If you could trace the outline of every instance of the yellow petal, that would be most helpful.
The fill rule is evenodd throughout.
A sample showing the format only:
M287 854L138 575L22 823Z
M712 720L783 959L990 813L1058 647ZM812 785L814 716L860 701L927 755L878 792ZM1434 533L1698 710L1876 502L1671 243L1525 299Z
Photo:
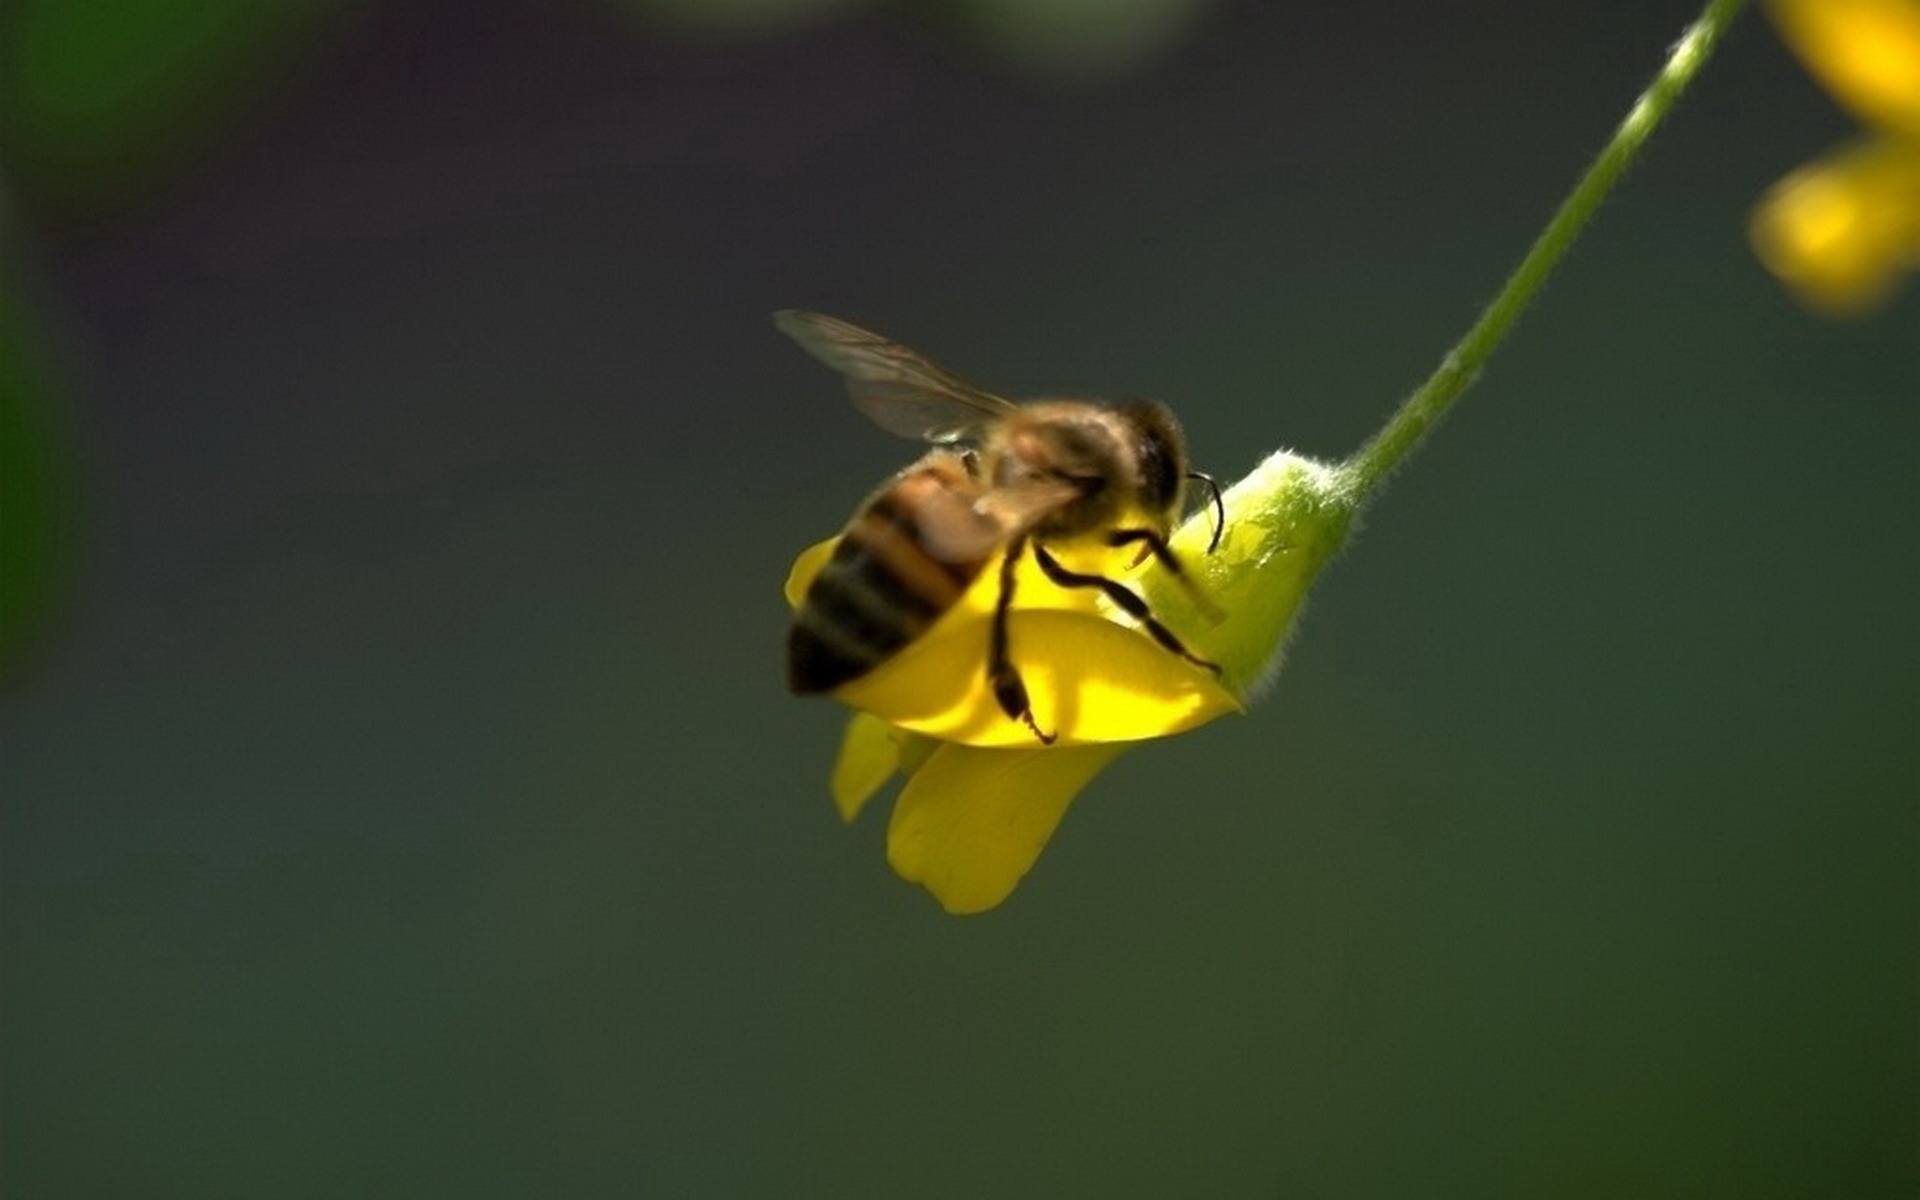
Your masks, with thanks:
M1774 0L1769 9L1785 40L1835 97L1852 107L1866 120L1920 139L1920 0Z
M893 732L885 723L867 714L855 712L847 725L831 777L832 796L843 821L851 822L870 798L881 788L900 766L900 754Z
M1240 708L1238 700L1205 671L1179 659L1136 630L1099 616L1050 609L1014 610L1008 620L1009 654L1021 673L1036 722L1062 746L1137 740L1180 733ZM949 615L896 656L833 693L845 702L918 734L979 747L1023 748L1037 745L1034 732L1002 711L985 677L991 617L964 612Z
M941 745L909 782L896 803L888 830L888 861L902 878L924 885L950 914L981 913L1001 903L1035 862L1073 797L1126 747L1112 744L1064 749L991 750L955 745Z
M1900 276L1920 265L1920 143L1908 144L1893 138L1859 145L1792 173L1767 193L1754 213L1750 232L1757 256L1810 306L1837 314L1860 312L1881 300Z
M1009 617L1009 648L1026 684L1037 721L1063 745L1136 740L1184 731L1242 706L1211 674L1170 654L1127 620L1103 615L1095 589L1065 589L1051 582L1027 554L1016 571L1016 603ZM992 615L999 595L999 559L992 559L956 605L920 637L872 671L834 691L837 698L912 733L974 745L1024 748L1037 744L1033 732L1001 711L985 675ZM1128 560L1102 545L1071 544L1051 549L1069 569L1118 576ZM797 602L832 552L835 538L806 549L795 561L785 587L790 604ZM1197 654L1206 654L1202 630L1178 631Z
M895 726L888 726L890 735L896 743L899 761L898 768L902 774L910 778L914 775L942 743L935 739L923 736Z
M790 608L798 608L809 586L827 562L839 540L837 536L817 543L802 551L792 565L784 587L784 595Z

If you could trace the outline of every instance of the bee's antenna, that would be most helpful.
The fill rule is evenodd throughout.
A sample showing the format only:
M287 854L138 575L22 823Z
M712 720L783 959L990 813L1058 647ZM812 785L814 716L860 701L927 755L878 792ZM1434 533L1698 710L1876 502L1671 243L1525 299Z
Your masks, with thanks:
M1212 554L1217 548L1224 531L1225 517L1223 500L1218 482L1211 476L1203 472L1189 471L1186 477L1205 483L1211 491L1213 504L1216 514L1216 525L1207 550L1207 554Z

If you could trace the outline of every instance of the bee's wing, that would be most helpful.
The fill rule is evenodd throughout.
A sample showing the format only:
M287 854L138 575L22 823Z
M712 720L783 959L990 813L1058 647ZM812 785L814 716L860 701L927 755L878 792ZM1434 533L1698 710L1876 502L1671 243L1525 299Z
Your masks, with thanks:
M904 346L836 318L799 310L784 310L774 313L774 324L814 357L843 375L855 406L889 432L938 444L955 442L1013 410L1011 402L977 388Z
M928 505L920 510L920 531L923 544L934 556L950 562L979 562L1000 545L1031 528L1038 520L1082 495L1080 487L1066 479L1042 478L988 489L969 502L951 506Z

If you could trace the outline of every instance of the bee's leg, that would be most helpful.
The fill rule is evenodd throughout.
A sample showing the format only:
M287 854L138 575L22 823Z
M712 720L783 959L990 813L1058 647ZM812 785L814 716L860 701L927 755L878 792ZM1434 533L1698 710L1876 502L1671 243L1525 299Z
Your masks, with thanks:
M1116 529L1107 536L1109 546L1121 547L1138 542L1143 544L1161 566L1173 576L1210 621L1217 622L1224 616L1211 598L1205 595L1193 581L1162 535L1156 530L1145 528Z
M1165 539L1155 530L1144 528L1116 529L1107 535L1107 544L1115 548L1143 542L1147 549L1162 567L1178 578L1185 578L1185 570L1178 558L1174 555Z
M961 462L970 479L977 480L980 476L978 451L972 448L967 448L960 451Z
M1149 635L1169 652L1216 675L1222 673L1219 665L1189 652L1175 635L1155 618L1145 600L1125 586L1102 576L1075 572L1066 569L1041 546L1037 544L1033 547L1036 560L1045 574L1057 585L1067 588L1098 587L1108 599L1140 623Z
M988 676L997 702L1009 718L1023 721L1042 744L1052 744L1056 735L1042 731L1033 716L1024 682L1009 656L1007 624L1016 581L1016 567L1027 542L1023 534L1009 542L1001 563L998 595L990 633Z

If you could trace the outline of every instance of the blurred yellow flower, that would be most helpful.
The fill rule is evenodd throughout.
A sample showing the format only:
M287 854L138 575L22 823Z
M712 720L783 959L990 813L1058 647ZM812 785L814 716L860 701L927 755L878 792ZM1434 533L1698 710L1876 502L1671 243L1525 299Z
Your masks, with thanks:
M897 656L833 693L854 708L833 773L831 791L843 818L849 820L897 773L908 777L888 824L888 861L903 878L924 885L950 913L977 913L997 906L1031 868L1076 794L1132 742L1180 733L1242 707L1242 698L1263 679L1315 573L1337 548L1351 518L1351 501L1339 470L1279 453L1226 493L1226 531L1216 554L1204 554L1210 518L1203 514L1174 535L1174 547L1226 614L1209 621L1190 595L1152 564L1117 570L1111 548L1051 547L1072 568L1105 571L1137 588L1197 652L1223 665L1220 679L1170 654L1086 589L1057 588L1028 559L1022 563L1008 634L1037 718L1057 739L1043 747L1025 725L1008 718L994 698L983 667L999 573L991 563L957 605ZM830 540L801 553L787 579L786 599L795 606L832 549Z
M1758 257L1811 307L1836 315L1862 312L1880 303L1903 275L1920 267L1920 0L1774 0L1768 7L1784 38L1828 90L1875 131L1862 142L1791 173L1767 193L1753 215L1751 234Z

